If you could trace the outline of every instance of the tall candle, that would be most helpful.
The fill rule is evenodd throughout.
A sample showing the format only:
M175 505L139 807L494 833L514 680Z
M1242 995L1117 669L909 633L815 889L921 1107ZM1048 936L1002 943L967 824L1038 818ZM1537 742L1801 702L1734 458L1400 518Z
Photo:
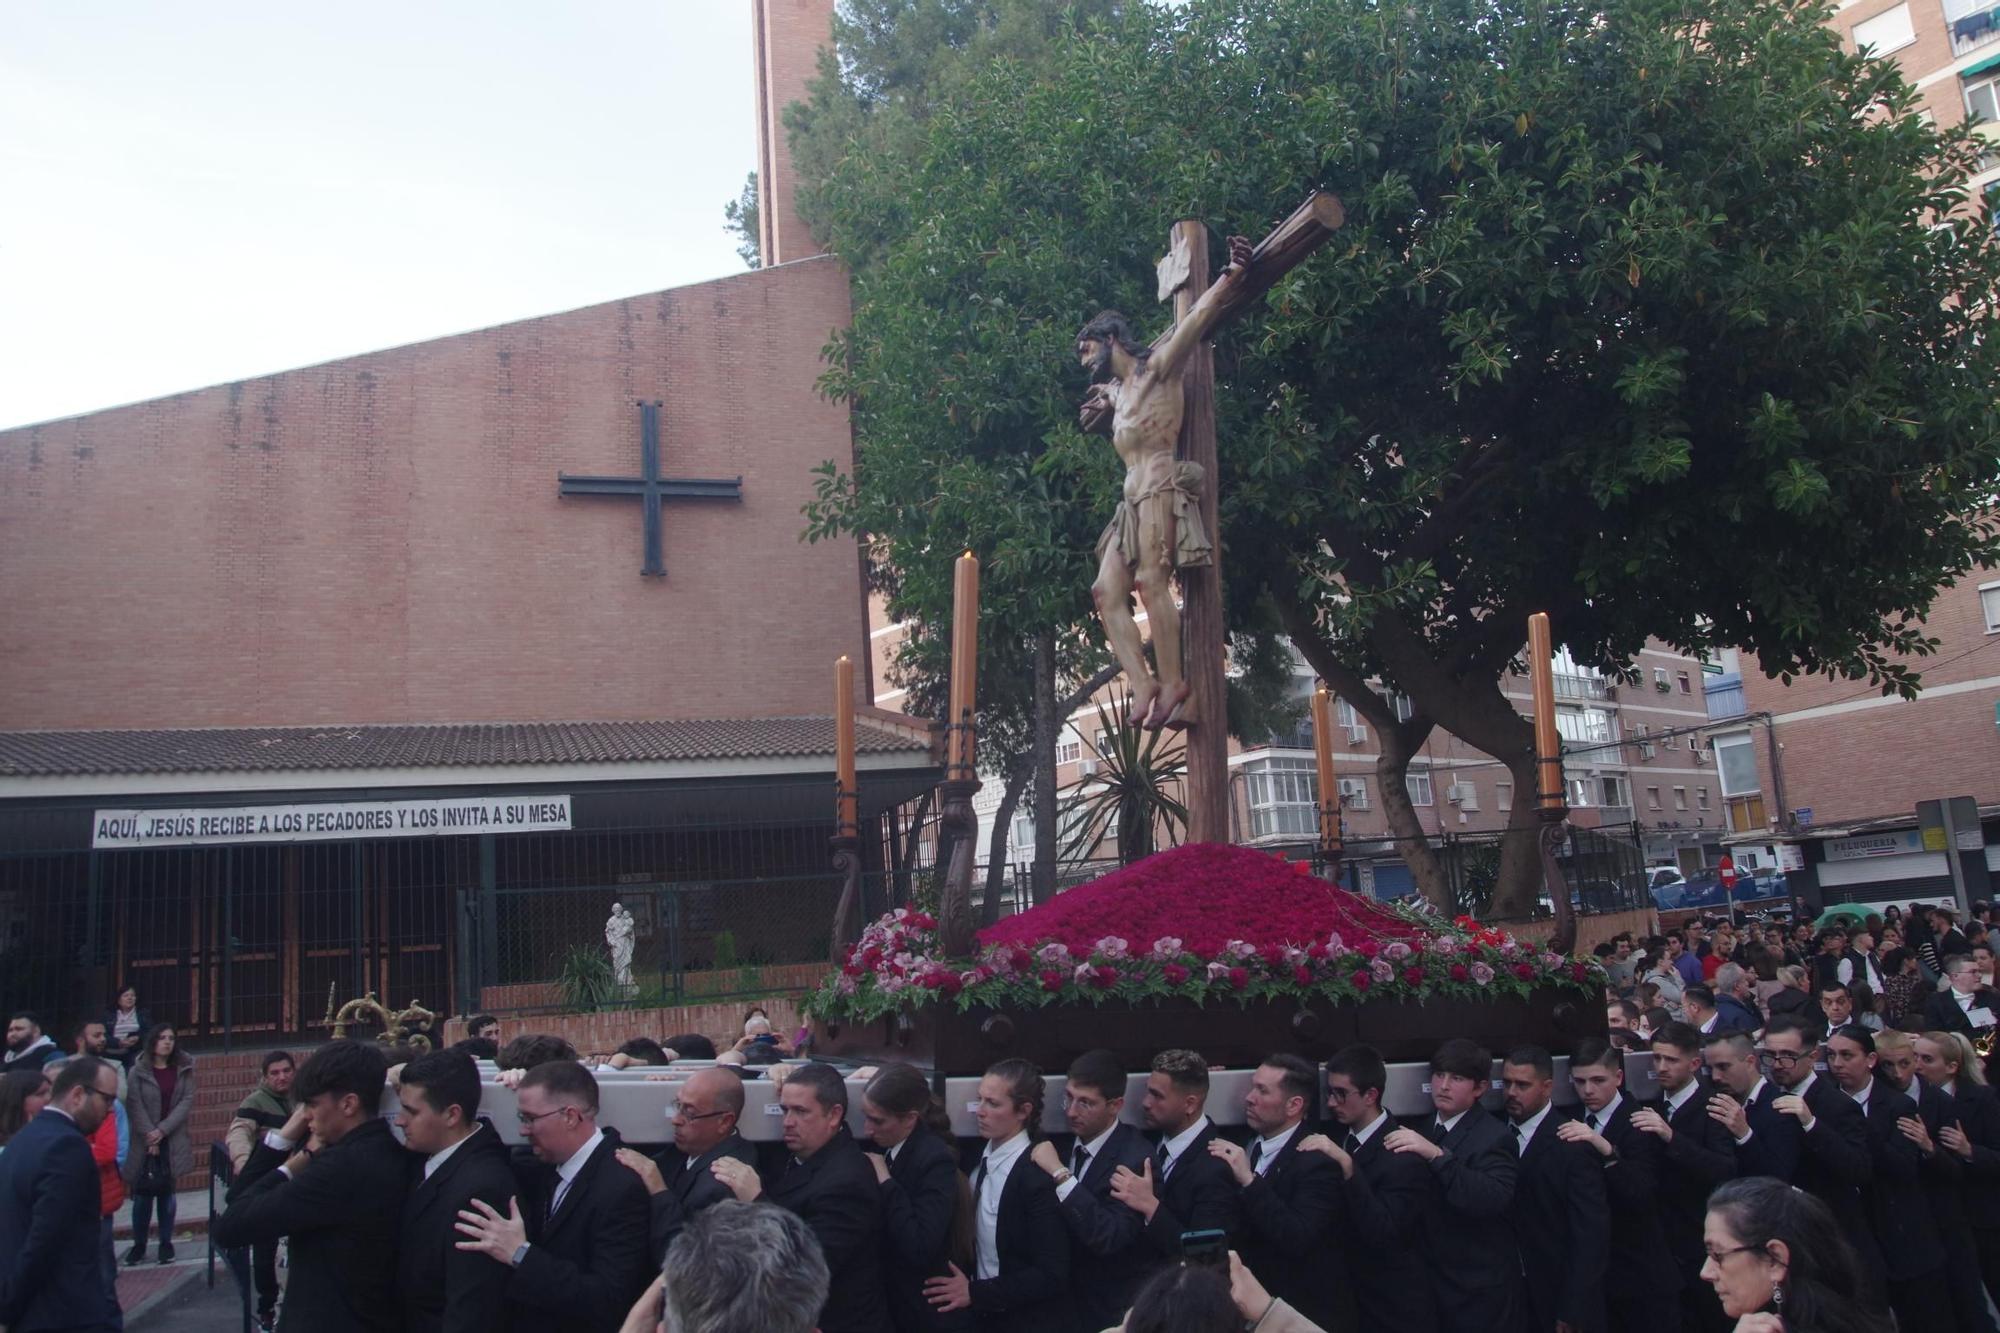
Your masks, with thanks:
M837 660L835 713L837 786L836 835L845 837L858 835L858 790L856 770L856 748L853 662L844 654Z
M955 562L950 703L950 738L948 776L972 777L976 761L976 747L971 724L976 709L976 670L979 586L979 563L969 549Z
M1544 811L1561 810L1567 805L1561 762L1560 743L1556 715L1552 661L1552 643L1549 616L1538 611L1530 616L1528 653L1535 721L1535 739L1538 764L1538 807Z
M1337 782L1334 768L1331 717L1331 695L1322 687L1315 690L1311 699L1311 716L1315 748L1319 803L1319 831L1322 845L1328 844L1338 835L1339 805Z

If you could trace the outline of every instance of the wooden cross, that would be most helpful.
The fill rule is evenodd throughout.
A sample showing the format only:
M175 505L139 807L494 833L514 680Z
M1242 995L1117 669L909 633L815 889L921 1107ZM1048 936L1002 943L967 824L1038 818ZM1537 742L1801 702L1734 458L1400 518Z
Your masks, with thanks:
M1226 627L1221 594L1221 559L1212 349L1204 343L1184 369L1185 413L1176 449L1178 458L1201 465L1208 479L1200 498L1202 520L1216 547L1211 564L1179 571L1183 598L1184 671L1191 690L1186 762L1189 842L1229 842L1225 661ZM1344 222L1343 206L1335 195L1317 191L1254 247L1240 275L1230 287L1210 292L1207 227L1199 221L1181 221L1172 228L1169 253L1158 263L1159 300L1173 299L1176 324L1191 317L1199 304L1210 334L1237 318L1290 271L1328 241Z
M661 402L640 400L642 463L640 477L580 476L559 473L559 495L637 497L642 501L644 541L642 576L663 577L662 538L662 501L666 499L742 499L742 479L685 479L661 477L660 467L659 418Z

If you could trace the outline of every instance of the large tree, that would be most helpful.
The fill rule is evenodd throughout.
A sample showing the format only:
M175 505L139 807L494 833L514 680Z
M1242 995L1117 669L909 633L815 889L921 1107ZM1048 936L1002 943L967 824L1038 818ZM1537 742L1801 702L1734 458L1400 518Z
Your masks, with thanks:
M2000 246L1965 206L1963 184L1979 149L1967 130L1935 131L1894 66L1843 54L1824 6L1771 0L1620 0L1588 5L1512 0L1196 0L1180 8L1137 8L1084 32L1060 27L1032 58L993 58L896 139L853 137L819 164L816 214L867 257L833 388L854 398L862 464L852 495L910 494L909 468L953 506L960 472L1011 456L1051 506L1044 545L1022 576L1082 590L1090 537L1116 474L1106 448L1074 429L1073 329L1099 305L1121 305L1152 325L1151 265L1171 220L1198 216L1216 232L1259 232L1313 186L1337 190L1349 205L1347 228L1217 348L1222 521L1231 609L1269 599L1306 660L1374 723L1384 742L1384 803L1429 729L1441 725L1513 769L1516 826L1532 825L1531 731L1501 692L1530 611L1547 610L1576 658L1619 671L1651 635L1688 650L1739 645L1775 674L1830 672L1909 690L1908 656L1930 649L1919 618L1939 587L2000 550L1984 508L2000 468L1993 310ZM1537 880L1530 838L1510 843L1494 895L1497 912L1526 909ZM1367 687L1379 679L1411 697L1414 715L1399 724ZM1389 808L1399 833L1415 832L1414 812Z

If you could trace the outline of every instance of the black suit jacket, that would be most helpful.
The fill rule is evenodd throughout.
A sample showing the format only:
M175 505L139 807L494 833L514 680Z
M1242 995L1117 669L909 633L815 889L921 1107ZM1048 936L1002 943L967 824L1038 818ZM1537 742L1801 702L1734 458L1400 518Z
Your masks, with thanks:
M0 1151L0 1326L23 1333L44 1329L107 1330L120 1326L118 1309L105 1292L99 1264L100 1180L88 1141L69 1116L44 1108Z
M789 1160L775 1180L766 1185L765 1198L799 1215L818 1238L833 1280L818 1322L819 1333L883 1333L890 1325L882 1284L883 1211L879 1184L861 1149L843 1125L822 1149L803 1161Z
M1933 1222L1947 1251L1955 1251L1961 1244L1970 1244L1968 1215L1962 1191L1965 1183L1965 1161L1943 1145L1941 1130L1947 1124L1957 1124L1957 1114L1952 1099L1917 1076L1904 1095L1915 1099L1919 1116L1934 1145L1934 1151L1921 1161L1921 1177Z
M1863 1208L1882 1258L1884 1274L1890 1282L1905 1282L1933 1274L1943 1263L1945 1250L1926 1196L1922 1155L1916 1145L1897 1128L1898 1120L1920 1114L1916 1102L1879 1078L1872 1084L1864 1117L1872 1168L1870 1181L1862 1190Z
M393 1331L398 1328L398 1243L411 1163L384 1120L366 1122L322 1150L290 1179L277 1170L289 1155L259 1140L231 1191L228 1210L215 1221L214 1240L220 1247L233 1248L289 1236L288 1286L279 1325L283 1333L353 1333L353 1329Z
M1512 1129L1476 1106L1462 1115L1440 1146L1446 1151L1428 1162L1433 1188L1423 1232L1437 1304L1439 1327L1449 1333L1490 1333L1515 1329L1524 1315L1521 1260L1511 1212L1519 1168ZM1408 1127L1427 1134L1432 1122L1421 1119Z
M1233 1245L1241 1226L1237 1185L1228 1167L1208 1153L1208 1146L1217 1136L1216 1126L1204 1118L1203 1128L1176 1161L1162 1183L1155 1158L1154 1191L1160 1205L1142 1230L1145 1244L1158 1259L1178 1260L1182 1254L1180 1238L1185 1231L1218 1230L1228 1233Z
M1737 1175L1736 1147L1726 1128L1707 1113L1716 1089L1704 1082L1673 1112L1664 1098L1650 1107L1666 1119L1673 1133L1663 1150L1664 1164L1658 1183L1657 1205L1667 1247L1681 1273L1683 1285L1700 1281L1699 1271L1705 1261L1702 1237L1709 1195L1715 1187Z
M1030 1329L1067 1333L1074 1327L1069 1293L1070 1247L1051 1176L1027 1158L1025 1147L1001 1186L994 1229L998 1274L990 1279L979 1278L975 1267L969 1289L976 1326L985 1333ZM974 1201L975 1223L978 1211L978 1190L975 1184Z
M924 1298L924 1281L948 1274L953 1225L956 1219L960 1178L954 1149L920 1123L889 1162L889 1179L880 1185L883 1222L882 1258L883 1282L891 1319L898 1333L938 1333L969 1328L972 1322L970 1311L939 1312Z
M1670 1168L1661 1139L1634 1128L1632 1117L1639 1104L1622 1095L1614 1111L1598 1130L1616 1152L1614 1161L1599 1159L1610 1216L1608 1277L1605 1286L1606 1315L1610 1328L1637 1333L1650 1328L1671 1327L1676 1307L1664 1298L1676 1295L1683 1284L1682 1271L1667 1247L1659 1195ZM1646 1275L1642 1282L1629 1280L1637 1274Z
M1238 1238L1240 1257L1269 1292L1287 1302L1328 1333L1355 1329L1355 1305L1345 1257L1333 1237L1348 1230L1340 1221L1343 1211L1340 1171L1331 1158L1317 1152L1301 1153L1297 1146L1311 1131L1301 1122L1260 1175L1255 1173L1241 1194L1242 1225Z
M1977 1031L1964 1010L1960 1007L1950 990L1934 992L1927 996L1924 1006L1924 1020L1926 1029L1960 1033L1972 1039ZM1988 988L1982 987L1974 993L1973 1006L1985 1008L2000 1021L2000 994Z
M735 1196L709 1169L715 1161L730 1157L756 1168L756 1149L738 1133L733 1132L716 1147L690 1161L680 1149L669 1147L652 1158L667 1186L661 1193L651 1196L650 1244L654 1268L661 1266L670 1245L692 1218L708 1207Z
M1788 1091L1769 1080L1748 1115L1752 1137L1737 1149L1741 1174L1774 1176L1818 1197L1829 1206L1860 1260L1860 1281L1873 1292L1882 1261L1862 1203L1861 1190L1871 1182L1873 1173L1866 1123L1855 1103L1824 1073L1815 1076L1804 1097L1815 1121L1809 1133L1797 1119L1774 1110L1774 1104Z
M482 1124L425 1180L422 1158L411 1158L411 1182L401 1213L398 1278L404 1333L492 1333L504 1326L509 1269L483 1254L458 1250L457 1214L477 1198L505 1216L517 1191L509 1151L490 1126Z
M531 1248L521 1264L513 1270L506 1292L510 1305L525 1307L514 1319L515 1325L552 1333L617 1333L631 1307L657 1274L650 1264L650 1197L640 1177L615 1160L620 1142L613 1131L605 1129L603 1140L589 1155L553 1214L548 1210L559 1180L557 1168L519 1154L513 1161Z
M1552 1333L1559 1321L1582 1333L1603 1333L1606 1327L1604 1290L1609 1256L1610 1213L1606 1195L1604 1159L1589 1144L1563 1142L1557 1134L1565 1116L1551 1108L1521 1152L1512 1211L1526 1282L1531 1333ZM1506 1126L1512 1140L1515 1126Z
M1967 1219L1975 1231L2000 1231L2000 1101L1991 1089L1962 1078L1954 1092L1945 1097L1948 1121L1954 1118L1972 1144L1972 1157L1964 1165L1963 1178Z
M1388 1152L1382 1140L1398 1126L1393 1117L1386 1117L1353 1155L1354 1172L1339 1183L1344 1207L1337 1244L1348 1251L1359 1327L1365 1330L1398 1330L1404 1333L1434 1333L1439 1327L1434 1290L1424 1255L1428 1248L1424 1231L1435 1186L1427 1165L1415 1155ZM1336 1139L1345 1142L1346 1132L1336 1127Z
M1143 1238L1145 1218L1110 1196L1111 1180L1118 1166L1139 1173L1153 1150L1142 1135L1131 1126L1117 1123L1100 1149L1088 1162L1082 1175L1060 1200L1060 1210L1073 1245L1072 1296L1085 1328L1094 1330L1119 1326L1137 1292L1154 1267L1155 1258ZM1074 1161L1073 1150L1065 1153L1065 1163Z

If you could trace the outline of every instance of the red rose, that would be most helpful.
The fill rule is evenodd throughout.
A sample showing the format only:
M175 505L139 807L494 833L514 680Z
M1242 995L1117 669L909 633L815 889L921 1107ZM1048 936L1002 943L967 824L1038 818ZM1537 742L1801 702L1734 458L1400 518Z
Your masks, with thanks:
M1524 963L1514 965L1513 971L1518 978L1524 981L1532 981L1536 974L1532 965Z
M1453 964L1449 970L1450 979L1456 982L1464 982L1470 980L1470 971L1464 964Z
M1302 964L1295 967L1293 975L1296 983L1302 987L1311 985L1313 981L1313 970L1308 966Z
M1177 963L1168 963L1161 966L1162 977L1169 986L1178 987L1182 985L1187 981L1189 973L1187 968Z
M1423 968L1419 966L1412 966L1404 969L1401 975L1403 981L1407 984L1413 986L1420 985L1425 979L1425 973Z
M1051 993L1060 992L1064 985L1065 977L1063 973L1056 971L1046 971L1041 974L1040 979L1042 989Z
M1008 961L1011 968L1018 972L1026 972L1032 966L1032 956L1026 949L1016 948L1008 954Z
M1285 953L1284 946L1277 944L1267 944L1261 949L1261 954L1265 963L1275 968L1284 961Z
M1372 938L1363 937L1354 947L1353 951L1363 958L1372 960L1378 954L1380 946L1377 941Z
M1307 948L1307 956L1316 961L1325 959L1328 955L1328 947L1323 943L1315 943Z
M859 978L863 973L863 969L851 962L842 967L843 975L853 978Z
M1247 971L1240 966L1230 968L1226 975L1232 989L1240 990L1246 987L1249 979Z
M1579 962L1571 965L1571 974L1575 981L1582 982L1588 978L1589 970L1586 964Z
M942 995L948 998L957 996L963 988L962 980L958 974L949 970L939 973L936 987Z
M1112 966L1107 965L1094 968L1092 975L1092 982L1100 989L1109 989L1119 981L1119 974L1116 968Z
M1373 981L1372 975L1366 969L1354 973L1351 978L1351 983L1357 991L1365 992L1369 989Z

